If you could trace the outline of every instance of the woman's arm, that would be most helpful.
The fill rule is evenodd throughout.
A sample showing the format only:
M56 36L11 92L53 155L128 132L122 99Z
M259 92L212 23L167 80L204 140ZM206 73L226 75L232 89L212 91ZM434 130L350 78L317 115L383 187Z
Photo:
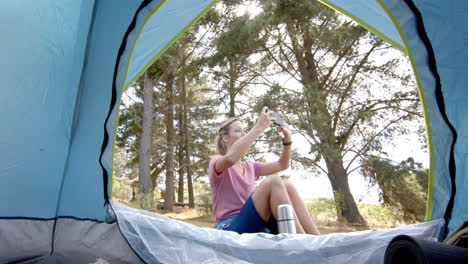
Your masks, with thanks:
M242 157L249 149L256 139L258 137L264 132L264 130L270 126L273 120L268 116L271 112L267 111L267 107L264 107L258 118L256 123L252 129L246 134L242 137L237 140L228 150L226 154L222 156L216 161L215 168L216 172L220 173L230 167L242 158Z
M278 160L273 162L267 162L263 163L260 169L260 176L262 176L271 175L284 170L288 169L290 165L292 144L288 144L290 145L283 146L283 150ZM291 134L289 127L286 123L284 125L280 127L280 129L283 133L284 138L284 142L287 143L292 141Z

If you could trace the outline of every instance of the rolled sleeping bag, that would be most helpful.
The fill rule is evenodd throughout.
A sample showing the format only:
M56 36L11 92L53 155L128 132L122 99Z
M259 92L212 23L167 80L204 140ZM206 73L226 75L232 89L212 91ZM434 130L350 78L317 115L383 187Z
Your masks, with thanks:
M468 249L456 246L447 245L442 243L425 240L404 235L399 235L391 240L385 252L384 261L385 264L403 263L424 264L437 264L468 263Z

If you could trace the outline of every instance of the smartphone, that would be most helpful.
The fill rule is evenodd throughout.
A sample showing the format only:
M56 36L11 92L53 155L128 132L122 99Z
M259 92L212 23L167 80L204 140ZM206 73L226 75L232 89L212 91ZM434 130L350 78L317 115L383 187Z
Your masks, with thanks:
M271 117L275 118L275 120L273 120L273 123L278 126L282 126L284 125L284 121L282 117L278 114L276 113L272 113L268 116Z

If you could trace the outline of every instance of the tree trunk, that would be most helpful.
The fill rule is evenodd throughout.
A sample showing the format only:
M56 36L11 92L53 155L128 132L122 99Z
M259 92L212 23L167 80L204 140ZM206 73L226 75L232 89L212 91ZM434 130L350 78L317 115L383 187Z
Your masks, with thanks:
M157 168L154 168L151 174L152 183L154 187L153 188L155 189L157 187L158 183L157 184L159 175L163 169L164 166L160 167L160 168L156 166L155 167Z
M230 107L229 110L229 117L235 117L235 93L233 89L230 89L229 92L230 97L229 98L230 101L229 102Z
M297 68L300 73L304 91L304 96L311 113L315 118L310 119L311 126L316 130L316 135L319 139L320 143L321 152L326 162L329 177L334 193L335 203L339 219L351 223L362 223L363 221L349 188L347 171L344 168L340 149L336 142L335 132L332 126L332 119L328 111L327 97L320 82L317 67L313 53L311 51L312 38L307 30L301 32L293 23L287 23L286 28L291 41L293 51L297 64ZM302 46L298 36L303 36ZM315 137L314 132L308 131L312 133L311 137Z
M187 176L189 207L191 208L195 208L194 193L193 186L192 173L190 155L191 157L191 151L190 144L191 142L190 137L189 114L189 108L187 98L187 93L186 88L185 77L183 74L182 77L181 83L182 89L182 96L183 116L183 120L184 142L185 161L185 165Z
M174 94L173 89L174 77L169 77L166 83L166 100L167 104L166 113L166 142L167 146L166 157L166 167L165 194L164 209L172 210L175 201L174 192Z
M235 103L236 91L235 87L236 79L236 75L235 77L233 66L234 68L234 63L230 62L229 65L230 65L229 72L229 85L228 89L229 97L229 111L228 116L231 117L235 117Z
M146 73L144 76L144 81L143 116L142 133L139 151L139 184L140 202L140 206L145 209L149 209L153 208L154 201L153 200L153 189L150 172L150 162L151 152L152 132L153 106L153 83Z
M176 200L180 203L184 203L184 178L185 170L184 149L184 142L183 119L183 106L181 106L178 113L179 129L178 146L178 150L177 154L178 160L178 200Z
M339 220L354 224L362 224L364 221L360 214L351 192L350 191L348 181L348 176L344 168L342 160L337 160L333 161L326 159L325 160L328 170L328 176L332 186L337 213Z

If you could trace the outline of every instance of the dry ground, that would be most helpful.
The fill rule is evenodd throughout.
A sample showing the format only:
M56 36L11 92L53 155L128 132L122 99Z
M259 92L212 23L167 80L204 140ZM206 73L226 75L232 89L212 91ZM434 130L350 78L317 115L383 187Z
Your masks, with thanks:
M185 208L175 207L174 211L170 212L163 210L157 210L156 212L165 216L192 224L201 227L206 227L213 228L214 224L213 216L211 214L207 214L199 210L195 209L191 209ZM324 223L319 222L317 225L319 230L321 234L325 234L341 232L350 232L364 230L372 229L374 227L364 226L351 226L328 222Z

